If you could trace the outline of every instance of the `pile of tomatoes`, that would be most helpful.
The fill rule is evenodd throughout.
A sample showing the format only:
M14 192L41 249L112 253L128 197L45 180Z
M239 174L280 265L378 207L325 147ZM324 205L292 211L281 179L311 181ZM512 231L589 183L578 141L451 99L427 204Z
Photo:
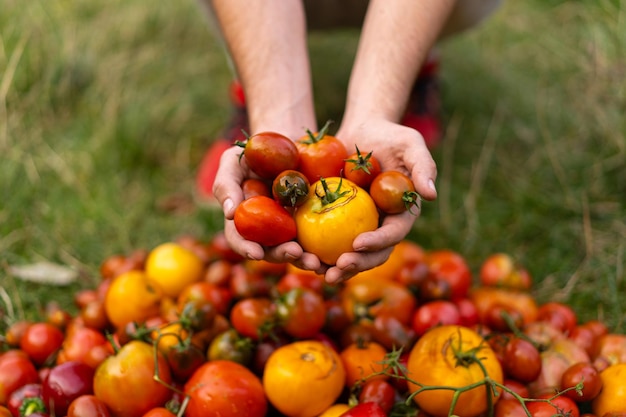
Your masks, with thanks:
M463 256L451 250L427 250L406 240L396 246L387 262L342 284L330 286L318 275L288 265L245 260L228 248L222 232L205 242L186 235L148 250L106 257L101 264L99 286L75 293L76 314L49 302L39 321L16 321L5 327L0 356L0 416L136 417L265 416L449 416L614 416L626 414L626 336L610 332L601 321L579 322L575 312L562 302L537 303L531 294L531 276L510 255L498 253L488 257L473 273Z
M357 148L351 156L339 139L327 133L328 123L317 134L307 130L307 135L295 142L276 132L262 132L251 136L238 145L243 147L240 162L245 163L255 176L244 181L243 186L245 200L236 208L234 222L238 232L246 239L267 246L274 246L296 239L306 251L315 254L326 264L333 265L340 254L352 251L352 244L356 236L364 232L375 230L378 226L379 212L385 215L418 209L421 201L409 176L397 171L381 171L381 166L371 150L366 154Z

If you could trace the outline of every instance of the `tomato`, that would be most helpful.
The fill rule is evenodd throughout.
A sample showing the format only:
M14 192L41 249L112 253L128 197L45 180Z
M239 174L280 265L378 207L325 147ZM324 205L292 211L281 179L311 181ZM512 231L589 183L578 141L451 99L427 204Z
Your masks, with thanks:
M439 416L455 413L464 416L473 417L485 412L496 399L491 387L483 385L461 393L453 410L451 410L454 391L447 389L436 389L420 390L421 387L434 387L443 386L460 388L479 383L487 376L497 383L503 383L502 369L494 352L479 334L468 328L456 325L447 325L433 328L421 337L411 350L408 361L409 383L409 391L416 394L413 398L420 408L428 414Z
M353 244L354 239L361 233L375 230L378 226L378 214L375 204L367 192L350 181L336 177L319 180L311 186L308 199L296 210L295 217L297 228L297 240L305 250L318 256L321 261L329 265L334 265L341 254L354 251Z
M418 215L421 208L421 198L417 192L411 178L405 174L398 171L384 171L375 177L371 183L369 188L369 192L378 208L386 214L398 214L407 211ZM418 211L414 211L415 206Z
M188 338L170 347L166 353L165 356L173 378L177 381L185 381L207 360L205 353L192 343L190 338Z
M522 404L518 399L514 398L502 398L495 404L494 411L494 417L528 417L528 416Z
M523 338L513 336L505 345L502 364L506 377L525 383L533 382L540 374L542 366L541 355L539 350L530 342Z
M184 328L191 331L201 331L205 329L210 328L213 324L217 315L217 312L215 306L207 300L190 300L185 303L181 311L180 311L178 319Z
M204 281L200 281L186 286L176 300L179 311L183 311L186 305L190 302L211 303L218 314L225 314L229 308L233 297L230 289L213 284Z
M331 406L343 391L345 380L345 371L342 361L337 352L322 342L309 340L293 342L278 348L268 358L263 376L263 387L268 399L277 410L288 416L294 416L311 417L316 416Z
M603 416L609 413L626 413L626 386L624 382L626 379L626 363L620 363L611 365L601 372L600 375L603 387L601 391L592 402L592 412L598 416Z
M43 322L37 322L27 327L20 341L20 347L31 359L35 365L41 366L48 360L53 359L53 355L61 348L64 338L63 332L58 328L51 324Z
M344 167L344 161L348 155L347 151L343 143L337 138L327 133L331 122L327 122L319 132L314 133L307 129L307 134L298 140L296 144L300 157L298 170L306 176L311 184L323 178L336 177L341 176L341 172Z
M339 416L342 417L385 417L388 415L382 407L378 403L374 402L362 402L352 407Z
M70 361L53 367L43 381L43 388L42 392L44 402L50 411L55 415L63 416L67 413L70 403L75 399L82 395L93 394L93 385L94 369L84 363L74 361Z
M447 282L450 287L450 299L454 301L465 298L467 298L472 281L472 273L464 257L454 251L446 249L429 251L426 256L426 261L429 271L429 276L433 277L438 280Z
M365 189L368 189L374 178L381 173L381 167L379 161L373 156L373 152L371 151L364 156L356 146L356 152L348 157L345 161L343 172L345 177L359 186Z
M267 197L271 197L272 195L269 185L264 181L259 179L253 178L246 178L241 185L244 196L244 200L258 195L262 195Z
M480 267L479 277L481 285L501 287L522 290L528 290L531 286L531 278L528 272L523 268L517 265L515 261L509 254L503 253L495 253L486 258Z
M430 328L441 325L452 325L461 324L461 318L459 310L455 304L449 301L443 300L436 300L422 304L416 309L412 319L412 327L418 336L424 335Z
M343 403L338 403L332 405L321 413L318 417L340 417L342 414L350 409L350 405Z
M301 273L294 271L292 272L288 272L281 276L275 286L275 288L279 294L283 294L295 288L305 288L313 291L321 295L323 295L324 285L323 275Z
M263 390L263 386L258 377L245 367L235 362L223 360L214 360L206 363L199 368L184 385L184 393L190 397L185 413L186 417L207 417L211 416L230 417L262 417L266 415L268 406Z
M326 307L323 297L315 291L304 288L295 288L283 294L276 301L276 311L280 327L289 335L295 338L304 339L311 338L321 331L326 321Z
M272 196L280 205L293 208L301 205L308 197L310 183L305 175L295 170L286 170L277 175L272 184Z
M207 355L209 361L224 360L228 360L245 366L249 365L252 359L253 349L253 342L251 338L242 336L234 329L227 329L214 337L210 342Z
M5 333L5 341L8 346L13 347L19 347L21 339L25 332L28 327L33 324L31 321L25 320L18 320L9 325Z
M371 331L373 338L373 340L382 345L388 350L392 350L401 347L407 349L412 347L417 337L416 333L410 326L403 323L396 317L388 313L376 314L376 316L371 323Z
M574 329L577 324L577 316L573 309L568 305L558 302L549 302L539 306L538 311L537 321L549 322L562 332L567 335Z
M385 367L383 362L388 352L383 346L375 342L357 342L351 344L340 351L340 355L346 374L346 379L345 383L349 388L359 383L363 383L370 380L378 379L387 380L389 376L382 373Z
M607 333L598 337L593 344L591 349L593 360L604 359L610 364L626 363L626 334Z
M85 325L85 326L93 328L98 330L103 331L109 327L110 325L106 312L103 299L98 298L86 304L81 310L79 314Z
M256 242L264 246L275 246L293 240L296 236L296 223L291 215L283 206L273 199L265 196L255 196L243 201L236 209L234 217L235 226L239 234L245 239Z
M571 389L565 392L565 395L577 402L584 402L593 400L600 392L602 388L602 380L597 369L589 363L580 362L571 366L563 373L561 381L561 390ZM578 387L578 384L582 384L582 387Z
M0 405L0 417L13 417L13 416L8 408L5 407ZM346 406L347 408L347 405Z
M158 316L160 309L160 303L163 296L161 289L149 281L147 275L142 271L133 270L122 274L114 278L106 294L105 301L105 309L110 322L116 327L121 327L127 323L132 322L142 322L151 317Z
M349 281L340 293L340 298L347 315L352 321L362 318L372 319L381 314L387 314L395 317L402 323L406 325L410 324L417 303L415 298L411 292L405 287L395 281L373 280L364 280L358 279Z
M284 170L295 169L298 167L299 159L299 153L295 143L287 137L279 133L268 131L258 133L251 136L244 142L237 142L237 145L243 147L243 156L249 168L260 177L266 179L272 179Z
M480 322L485 323L486 318L493 307L498 305L511 307L515 311L520 313L522 318L522 322L525 326L534 322L537 316L537 306L536 302L532 296L526 292L516 291L492 287L476 287L470 291L468 297L475 305L478 311Z
M67 413L67 417L110 417L110 413L107 407L103 402L93 395L82 395L73 400L70 405Z
M395 403L395 395L396 393L394 387L388 381L377 379L372 379L365 382L358 397L360 403L373 402L380 406L385 414L389 414Z
M167 242L159 245L151 250L146 261L145 271L149 281L159 287L166 296L176 298L186 286L198 281L202 278L204 271L204 261L192 251L177 243L171 242Z
M60 364L69 361L78 361L87 363L87 358L92 350L97 347L106 345L107 341L104 335L100 332L94 329L87 327L77 327L67 331L60 351L57 357L57 363Z
M553 398L554 394L547 394L539 398L542 399L550 399L550 403L546 402L531 402L527 403L527 408L532 417L552 417L556 415L559 415L571 417L580 417L580 412L575 402L569 398L564 396L560 396Z
M162 407L158 407L150 410L141 417L176 417L176 414L173 413L166 408Z
M137 340L129 342L120 348L116 354L107 358L96 370L93 382L94 395L106 405L116 417L135 417L142 414L155 407L163 405L172 396L168 387L154 378L157 373L159 378L167 384L171 384L171 376L166 360L160 355L155 353L152 345Z
M230 320L234 329L244 337L248 337L254 340L261 340L265 338L272 332L276 322L276 307L272 300L266 297L258 297L256 298L247 298L237 301L233 306L230 312Z
M268 296L271 290L272 282L262 274L256 271L252 271L240 264L235 264L231 269L231 273L229 285L228 285L234 298L238 299L254 297L259 297Z
M18 417L24 415L31 415L36 412L45 412L46 408L42 400L42 387L40 383L30 383L32 384L27 384L20 387L11 393L7 402L7 407L10 411L12 415Z

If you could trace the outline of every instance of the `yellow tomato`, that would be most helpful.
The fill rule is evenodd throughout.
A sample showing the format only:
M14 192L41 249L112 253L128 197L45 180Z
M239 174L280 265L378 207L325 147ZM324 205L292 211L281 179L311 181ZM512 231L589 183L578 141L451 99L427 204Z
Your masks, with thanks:
M160 245L155 248L150 252L146 261L145 270L147 275L151 282L156 282L162 289L164 294L175 299L187 285L199 281L202 277L204 270L204 263L195 253L177 243L168 242Z
M378 212L374 202L367 192L350 181L337 177L332 177L315 182L310 188L308 199L296 210L295 217L297 228L297 239L306 252L310 252L318 256L321 261L329 265L334 265L341 254L354 251L352 244L355 238L362 233L375 230L378 226Z
M600 373L603 388L599 395L592 401L592 410L594 414L598 416L611 415L626 413L626 384L623 382L626 381L626 363L618 363L608 367Z
M263 387L270 402L283 414L289 417L312 417L318 415L332 405L343 391L345 379L345 371L340 357L330 346L318 341L297 341L283 346L274 351L267 360L263 375Z
M319 415L319 417L338 417L340 416L350 409L350 405L343 403L339 403L331 406Z
M501 384L503 380L503 373L495 353L478 333L466 327L455 325L447 325L433 328L422 336L411 350L407 364L410 392L414 393L422 387L451 387L460 388L479 383L488 375L493 381ZM423 390L414 396L414 400L423 411L434 417L442 417L454 414L466 417L475 417L487 411L489 407L489 396L494 404L499 397L494 397L491 387L480 385L460 394L455 407L451 410L453 402L454 390L444 388Z
M158 316L160 312L160 303L162 299L162 292L160 287L149 282L146 275L143 271L134 270L119 275L113 279L105 295L105 311L110 322L116 327L120 327L130 322L143 322L147 319L153 317Z

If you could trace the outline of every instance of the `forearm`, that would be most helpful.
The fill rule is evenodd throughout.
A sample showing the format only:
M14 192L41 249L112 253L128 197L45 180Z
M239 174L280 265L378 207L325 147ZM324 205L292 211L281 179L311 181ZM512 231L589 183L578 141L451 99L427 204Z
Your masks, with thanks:
M370 118L382 118L386 120L397 122L402 115L412 86L419 69L438 37L441 29L453 8L455 0L371 0L363 28L348 91L344 124L359 123Z
M295 139L304 134L304 128L316 129L306 35L306 24L301 0L212 0L213 8L220 26L245 92L252 133L264 130L272 130L280 132Z

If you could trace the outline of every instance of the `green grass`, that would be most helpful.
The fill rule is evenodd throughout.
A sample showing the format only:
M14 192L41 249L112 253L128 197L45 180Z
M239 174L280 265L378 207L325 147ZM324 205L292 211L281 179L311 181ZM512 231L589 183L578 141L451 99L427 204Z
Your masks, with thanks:
M0 22L0 284L13 301L17 316L35 317L48 299L71 307L72 291L95 285L99 265L107 255L152 247L186 232L207 239L221 227L220 215L193 208L193 174L205 148L229 118L227 87L231 76L223 53L194 1L148 3L138 0L77 2L4 0ZM509 1L482 27L441 44L445 142L434 154L439 168L439 201L427 204L410 237L428 249L450 248L463 254L475 270L490 252L509 252L530 270L535 280L535 293L540 301L557 300L572 304L582 320L600 318L617 331L624 331L626 244L626 74L625 1L600 0L592 2L535 0L527 2ZM353 32L315 33L311 38L319 120L340 119L345 88L357 38ZM80 268L81 280L69 287L50 287L20 282L7 273L7 265L48 260ZM174 195L184 203L179 212L163 210L163 201Z

